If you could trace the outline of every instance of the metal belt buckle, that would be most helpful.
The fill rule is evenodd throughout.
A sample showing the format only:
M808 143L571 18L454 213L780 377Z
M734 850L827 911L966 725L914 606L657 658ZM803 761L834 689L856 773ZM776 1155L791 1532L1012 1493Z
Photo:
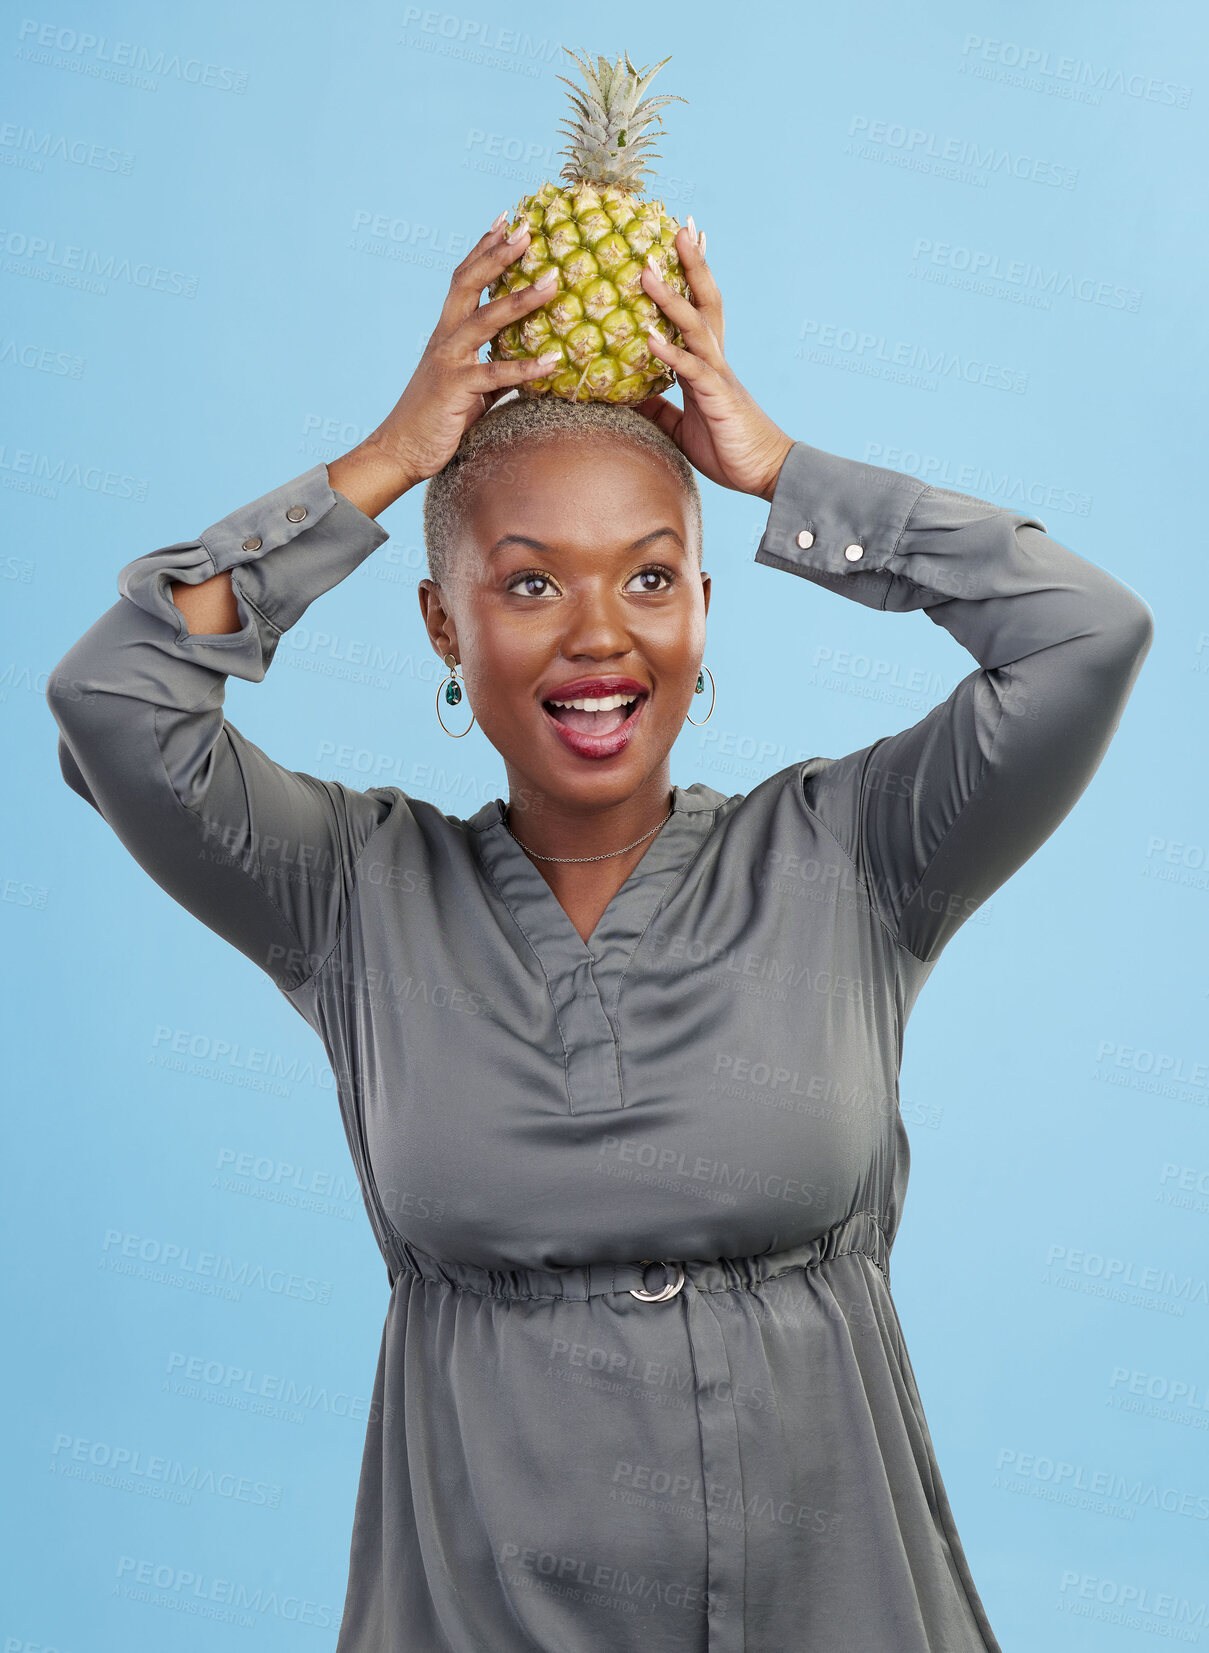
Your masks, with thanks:
M652 1293L640 1288L629 1288L630 1294L643 1301L654 1302L666 1301L675 1296L682 1288L686 1277L684 1267L678 1262L670 1263L655 1259L640 1260L639 1267L644 1268L658 1261L666 1268L670 1266L676 1268L677 1276L672 1285L666 1285L658 1292Z

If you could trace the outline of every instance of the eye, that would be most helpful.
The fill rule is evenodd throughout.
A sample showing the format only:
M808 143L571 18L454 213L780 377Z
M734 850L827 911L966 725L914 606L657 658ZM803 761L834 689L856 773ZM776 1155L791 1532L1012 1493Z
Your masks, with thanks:
M639 589L643 593L654 594L668 588L674 581L675 577L672 571L661 565L651 565L632 577L636 580L644 579L650 576L661 577L668 582L668 586L661 587L648 585Z
M541 597L546 596L548 592L522 589L536 584L552 587L553 583L549 575L537 570L522 571L510 580L505 588L508 592L516 589L519 595Z

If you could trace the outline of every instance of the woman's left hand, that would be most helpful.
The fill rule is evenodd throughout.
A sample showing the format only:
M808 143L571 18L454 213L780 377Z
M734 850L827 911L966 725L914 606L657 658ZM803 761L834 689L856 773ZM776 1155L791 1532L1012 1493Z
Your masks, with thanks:
M638 403L638 411L658 425L701 473L720 485L771 500L778 474L793 441L759 406L736 377L723 356L723 309L720 293L692 231L683 225L676 234L676 248L695 303L673 291L648 260L641 277L644 290L684 338L685 349L671 344L657 334L647 334L648 350L675 371L684 396L683 410L659 394Z

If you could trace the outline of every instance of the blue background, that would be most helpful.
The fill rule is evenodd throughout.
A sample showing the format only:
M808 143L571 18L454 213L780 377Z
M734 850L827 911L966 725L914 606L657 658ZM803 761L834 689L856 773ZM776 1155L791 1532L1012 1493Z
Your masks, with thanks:
M11 1058L5 1184L5 1566L0 1649L333 1648L387 1280L359 1200L322 1045L259 971L162 894L59 775L46 673L117 595L116 570L353 446L394 404L432 327L455 264L496 214L559 169L568 46L649 63L673 53L656 86L689 99L667 107L654 193L702 227L727 306L727 353L742 382L794 437L1039 515L1053 537L1130 584L1154 609L1157 638L1102 768L1059 831L953 940L907 1030L902 1093L915 1164L892 1269L897 1300L960 1533L1004 1650L1124 1650L1209 1626L1209 1259L1206 727L1209 644L1204 572L1206 27L1201 7L958 3L609 8L479 3L465 13L369 3L345 8L220 3L62 5L3 23L0 480L5 514L0 708L10 756L3 876L5 1050ZM676 745L672 779L738 792L803 755L845 753L917 720L972 668L968 656L924 616L874 612L752 563L766 508L703 481L715 714ZM357 785L394 784L465 816L507 787L482 733L449 742L432 709L441 670L422 630L414 584L423 571L419 490L384 513L392 539L285 637L265 685L229 684L229 718L284 764ZM324 1303L268 1287L212 1296L200 1255L320 1282ZM203 1483L185 1502L163 1497L172 1464Z

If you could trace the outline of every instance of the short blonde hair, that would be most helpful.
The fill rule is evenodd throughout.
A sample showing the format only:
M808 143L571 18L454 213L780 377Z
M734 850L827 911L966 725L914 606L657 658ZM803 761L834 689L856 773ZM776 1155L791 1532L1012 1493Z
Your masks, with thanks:
M574 403L552 395L524 397L513 391L501 398L468 428L451 460L427 482L423 500L423 529L430 578L439 584L445 584L468 497L475 483L493 474L502 459L525 443L580 441L612 437L655 456L670 468L685 493L690 540L700 566L703 552L701 496L693 465L659 427L632 407L595 402Z

